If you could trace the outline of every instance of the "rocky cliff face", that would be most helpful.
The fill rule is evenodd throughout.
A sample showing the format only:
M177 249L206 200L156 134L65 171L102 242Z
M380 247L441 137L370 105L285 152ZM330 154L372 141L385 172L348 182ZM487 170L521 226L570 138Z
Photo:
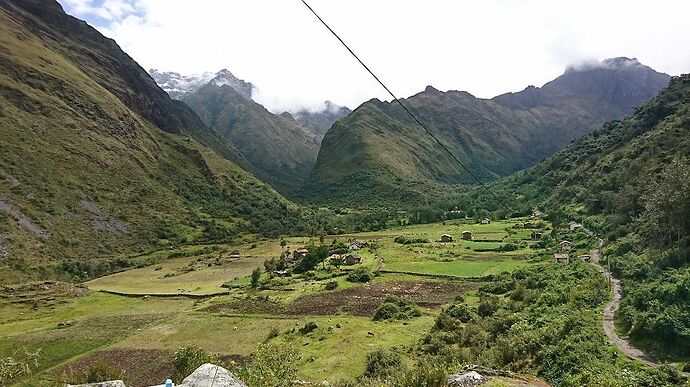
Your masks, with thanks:
M245 98L251 99L252 93L254 86L250 83L236 77L227 69L223 69L215 73L210 72L206 72L202 74L185 75L175 72L165 72L150 68L149 73L160 87L170 95L174 99L181 100L187 95L194 92L209 83L219 86L226 85L232 88Z

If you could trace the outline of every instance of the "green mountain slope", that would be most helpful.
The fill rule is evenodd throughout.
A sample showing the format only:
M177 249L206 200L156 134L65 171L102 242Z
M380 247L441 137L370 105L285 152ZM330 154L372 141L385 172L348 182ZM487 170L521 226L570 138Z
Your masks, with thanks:
M648 351L687 359L690 355L690 210L690 74L672 78L669 86L656 97L638 108L632 116L621 121L610 121L601 129L582 137L540 164L490 185L513 209L523 214L529 213L533 207L541 207L553 220L577 219L602 235L606 241L605 254L614 273L623 281L623 302L617 318L622 332ZM429 211L437 213L457 208L458 213L471 213L478 208L495 211L494 216L505 215L499 205L478 189L442 203Z
M429 86L425 91L403 101L456 156L483 179L493 179L530 166L561 148L573 139L593 130L607 120L619 118L652 96L668 83L669 76L656 72L632 59L615 58L591 68L569 69L565 74L541 88L530 87L519 93L502 95L491 100L478 99L468 93L456 91L441 92ZM465 173L398 105L372 100L363 104L347 117L336 122L324 138L316 164L304 190L304 197L319 202L331 202L357 206L377 200L383 203L402 203L432 199L452 185L473 183L472 177Z
M97 275L126 266L128 262L105 259L192 241L231 240L249 232L273 235L285 232L293 226L298 209L238 165L219 155L241 157L201 123L196 115L182 104L173 102L137 65L112 42L84 23L66 15L56 2L47 0L0 2L0 180L0 279L14 282L27 277L83 276ZM202 145L214 142L217 153Z
M209 126L235 146L252 164L256 169L258 176L286 194L293 194L301 184L313 165L319 147L319 136L300 126L294 121L280 115L273 114L261 105L242 95L228 85L219 86L210 83L193 93L186 95L183 99L201 118Z
M622 279L624 292L621 310L617 316L624 333L649 350L667 352L674 356L690 357L690 199L690 74L672 79L669 87L651 102L640 107L632 117L621 122L612 122L600 130L577 141L553 158L514 180L511 185L516 188L527 184L546 193L548 206L569 205L570 211L582 216L605 235L609 243L606 253L614 273Z

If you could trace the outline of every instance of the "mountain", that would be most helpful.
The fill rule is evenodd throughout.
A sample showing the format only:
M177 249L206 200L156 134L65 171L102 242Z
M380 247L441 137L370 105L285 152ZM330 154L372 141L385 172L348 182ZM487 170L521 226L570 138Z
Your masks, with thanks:
M235 146L241 153L256 169L258 176L286 194L293 194L301 185L314 164L318 150L320 137L299 125L287 116L273 114L261 105L247 98L228 85L218 86L210 82L193 93L186 95L182 100L199 115L205 124L217 132Z
M574 219L581 221L604 238L606 245L604 252L615 275L622 280L623 294L621 309L616 315L617 325L625 336L629 336L651 353L685 357L690 356L690 237L690 107L690 74L672 78L668 87L656 97L636 109L633 115L623 120L609 122L600 129L584 136L538 165L496 182L491 188L517 211L524 213L538 206L555 220ZM475 191L459 202L477 204L485 194Z
M20 281L26 278L82 278L106 273L133 264L127 257L132 254L192 242L230 241L250 233L273 235L286 233L299 223L299 209L249 173L231 158L249 164L233 147L204 125L195 113L181 102L173 100L157 86L153 79L113 42L84 22L70 16L54 0L26 0L19 2L2 0L0 4L0 207L0 277L4 283Z
M621 118L636 106L657 94L669 82L669 75L659 73L633 59L613 58L592 65L568 68L564 74L540 88L529 87L520 92L501 95L490 100L477 98L464 91L441 92L432 87L403 101L453 153L472 171L482 179L489 180L504 176L534 164L558 150L572 140L599 127L608 120ZM353 206L359 206L377 203L382 205L426 201L443 195L459 185L474 183L470 175L460 167L396 104L373 99L361 105L346 117L336 122L324 137L315 166L303 190L303 196L307 200Z
M201 74L185 75L175 72L163 72L156 69L150 69L149 73L158 85L174 99L181 100L185 96L196 91L205 85L211 83L217 86L228 85L246 98L250 100L254 87L252 84L236 77L228 69L223 69L215 73L209 72L205 72Z
M330 128L337 120L346 116L351 113L350 109L344 106L337 105L330 101L324 101L324 108L320 110L315 110L301 109L288 114L301 126L309 129L316 135L322 138Z
M293 195L297 193L314 164L320 142L326 132L336 120L350 113L348 108L326 101L322 110L299 109L293 113L287 112L277 115L251 99L253 85L235 77L227 70L222 70L216 73L207 72L200 75L183 75L173 72L162 72L152 68L149 73L159 85L172 97L183 101L189 106L202 118L203 122L239 150L240 154L249 161L252 170L263 180L268 182L284 194Z

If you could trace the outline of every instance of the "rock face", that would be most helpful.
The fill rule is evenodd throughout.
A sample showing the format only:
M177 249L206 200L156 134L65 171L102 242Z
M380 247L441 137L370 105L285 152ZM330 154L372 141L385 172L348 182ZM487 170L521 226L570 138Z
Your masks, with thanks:
M178 387L206 387L210 386L221 387L248 387L245 383L237 379L227 370L222 367L208 363L202 365L190 375L186 377Z
M450 375L447 380L449 387L468 387L480 385L484 382L484 379L481 374L480 374L475 371L470 371L465 373Z
M223 69L215 73L211 72L206 72L202 74L185 75L175 72L165 72L150 68L149 73L159 86L173 98L180 100L185 96L198 90L207 84L211 83L217 86L228 85L245 98L250 99L254 86L250 83L236 77L227 69Z

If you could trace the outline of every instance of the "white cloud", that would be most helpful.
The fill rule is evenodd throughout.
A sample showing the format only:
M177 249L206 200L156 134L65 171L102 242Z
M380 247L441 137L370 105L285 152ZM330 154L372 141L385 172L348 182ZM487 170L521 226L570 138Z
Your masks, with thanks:
M690 51L687 46L690 30L686 15L690 14L690 3L680 0L660 0L651 5L646 1L599 0L565 1L527 0L519 2L503 0L467 1L435 0L351 0L345 1L311 0L311 5L398 95L408 97L430 84L441 90L453 89L466 90L479 97L490 97L508 91L520 90L529 84L540 85L562 73L568 64L617 56L635 57L658 70L674 74L690 72ZM194 0L101 0L101 7L94 7L94 0L60 0L72 14L89 19L89 13L110 20L100 30L114 39L143 66L188 73L197 73L225 68L258 86L257 99L275 112L301 106L316 107L327 99L353 108L371 97L390 99L380 87L318 22L298 0Z

